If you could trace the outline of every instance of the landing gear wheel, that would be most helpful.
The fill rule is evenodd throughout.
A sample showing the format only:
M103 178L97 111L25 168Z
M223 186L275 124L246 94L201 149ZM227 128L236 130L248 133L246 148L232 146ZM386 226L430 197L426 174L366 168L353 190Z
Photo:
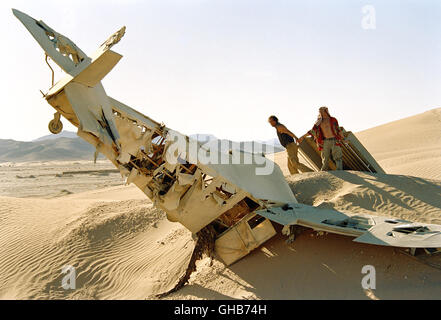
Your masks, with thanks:
M63 125L61 121L60 120L60 115L58 112L54 114L54 119L49 122L48 128L50 132L54 134L58 134L62 131L63 127Z

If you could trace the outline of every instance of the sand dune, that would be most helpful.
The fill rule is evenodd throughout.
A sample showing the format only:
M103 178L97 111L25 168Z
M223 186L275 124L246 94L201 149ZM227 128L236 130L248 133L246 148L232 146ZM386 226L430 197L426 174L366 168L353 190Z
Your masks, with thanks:
M367 214L387 216L425 223L441 224L441 180L429 180L411 176L367 173L348 171L329 171L331 172L308 173L300 175L295 175L287 178L295 195L299 202L323 208L332 208L337 210Z
M374 156L380 164L388 173L397 174L403 174L432 179L441 179L441 107L410 117L389 123L360 132L356 134L359 139Z
M190 233L179 225L168 222L163 213L157 209L139 192L133 188L118 187L102 193L89 192L65 197L61 199L21 199L4 197L0 198L0 245L0 299L55 299L59 298L80 299L122 299L127 298L142 299L148 297L149 293L158 293L169 289L186 267L186 261L191 253L193 241ZM63 276L60 269L67 264L75 267L77 272L76 290L65 290L60 286ZM127 190L132 196L127 197Z
M135 186L123 186L119 175L99 176L82 174L64 178L56 177L57 163L47 166L40 164L34 166L27 164L0 167L0 185L2 192L0 198L0 299L141 299L150 298L171 288L185 269L194 245L191 234L183 226L168 221L163 212L154 208L151 202ZM410 299L441 299L441 270L403 254L399 249L356 243L349 237L317 233L307 229L291 244L285 243L286 238L279 233L261 247L229 268L217 260L204 259L200 262L188 285L166 299ZM350 171L310 173L286 177L294 193L300 202L324 208L333 208L347 212L375 214L423 222L441 224L441 183L439 158L436 152L440 139L439 109L362 132L359 136L388 172L397 174L370 174ZM377 290L366 291L361 288L362 267L366 265L374 265L377 275ZM77 289L65 291L61 286L63 275L60 270L66 265L75 266L77 273ZM282 152L275 155L275 159L287 175L286 155ZM77 163L68 166L64 163L58 165L79 170L91 170L89 164ZM441 266L441 260L435 256L431 263ZM106 165L101 164L101 169L108 169ZM97 179L104 179L101 185ZM408 127L414 130L409 134Z

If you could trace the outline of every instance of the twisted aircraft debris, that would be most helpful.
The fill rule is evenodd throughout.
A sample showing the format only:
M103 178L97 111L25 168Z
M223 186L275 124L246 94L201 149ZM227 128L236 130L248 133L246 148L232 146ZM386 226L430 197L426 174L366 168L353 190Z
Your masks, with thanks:
M273 222L284 226L282 233L293 236L293 226L298 225L329 232L355 237L354 241L380 245L415 248L441 248L441 226L367 215L352 215L333 210L325 210L298 203L278 166L261 153L233 152L229 149L224 150L206 148L197 141L170 129L107 95L101 81L121 59L121 55L111 50L112 46L119 42L125 33L125 26L103 43L90 58L69 39L53 30L42 21L38 21L13 8L13 13L25 26L46 53L46 60L49 56L66 74L65 78L52 85L44 97L56 111L54 118L49 125L49 130L56 134L62 130L60 119L61 115L78 128L77 134L96 148L97 152L104 154L127 179L127 183L133 183L151 199L155 205L165 211L169 220L181 223L194 234L214 242L214 251L229 266L275 235ZM383 170L352 134L352 146L347 146L347 167L352 162L363 170L373 168L378 172ZM304 155L310 155L310 163L314 163L313 143L300 148ZM202 255L195 249L189 270L195 269L194 262ZM179 285L183 285L188 280L189 274L182 278ZM202 246L207 252L211 250L209 246Z

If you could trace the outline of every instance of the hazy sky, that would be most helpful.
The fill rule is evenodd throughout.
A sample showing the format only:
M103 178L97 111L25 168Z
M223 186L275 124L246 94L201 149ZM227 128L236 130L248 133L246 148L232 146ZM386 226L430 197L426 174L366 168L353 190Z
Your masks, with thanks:
M123 25L127 27L125 38L112 49L125 56L103 82L107 94L184 134L207 133L232 140L267 139L275 137L274 129L267 124L268 115L274 114L294 132L300 135L310 128L316 119L318 106L327 105L345 128L355 132L441 106L441 0L390 1L366 1L222 0L92 1L2 1L0 5L0 25L2 45L0 56L2 62L0 136L4 139L29 140L49 133L46 125L55 112L42 97L39 90L48 91L52 75L44 61L43 51L24 27L13 15L10 9L16 8L45 23L72 40L87 53L91 54L106 39ZM362 29L363 9L366 4L375 8L376 29ZM65 129L75 130L64 120Z

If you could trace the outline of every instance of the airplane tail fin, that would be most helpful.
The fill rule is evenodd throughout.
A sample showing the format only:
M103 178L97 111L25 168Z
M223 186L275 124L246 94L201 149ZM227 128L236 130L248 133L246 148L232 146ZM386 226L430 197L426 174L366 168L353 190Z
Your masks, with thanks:
M122 28L107 39L93 55L92 57L88 57L78 46L68 38L57 32L42 21L38 21L26 14L16 9L12 9L13 14L20 20L49 57L60 67L67 73L74 78L76 82L92 87L96 85L104 76L108 74L122 57L117 53L110 50L110 48L121 40L125 33L126 27Z
M24 13L16 9L12 9L13 14L19 19L46 53L55 63L67 73L71 74L75 68L86 60L90 61L90 58L73 42L68 38L57 32L51 28L42 21L38 21Z

